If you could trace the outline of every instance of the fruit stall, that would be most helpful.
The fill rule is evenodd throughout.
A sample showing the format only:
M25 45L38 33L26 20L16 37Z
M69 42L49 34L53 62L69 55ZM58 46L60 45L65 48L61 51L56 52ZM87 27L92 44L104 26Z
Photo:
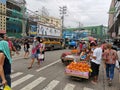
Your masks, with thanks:
M65 69L65 74L69 76L72 76L82 78L89 79L90 73L91 71L92 73L92 71L88 62L84 61L79 61L81 62L73 62L68 65Z

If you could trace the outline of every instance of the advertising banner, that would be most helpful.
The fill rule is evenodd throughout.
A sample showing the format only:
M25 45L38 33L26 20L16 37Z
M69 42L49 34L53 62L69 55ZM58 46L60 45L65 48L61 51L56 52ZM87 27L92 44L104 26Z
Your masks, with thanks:
M39 25L38 26L37 31L38 29L38 34L43 35L56 36L61 36L61 34L60 30L54 28L46 27L48 26Z
M37 35L37 26L35 25L30 25L30 35L34 35L33 36Z

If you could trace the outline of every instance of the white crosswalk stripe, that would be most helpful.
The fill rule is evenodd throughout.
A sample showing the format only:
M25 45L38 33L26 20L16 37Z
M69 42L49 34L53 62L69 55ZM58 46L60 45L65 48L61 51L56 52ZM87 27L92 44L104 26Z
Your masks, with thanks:
M32 89L38 86L38 85L44 83L42 82L48 79L44 77L37 77L39 78L35 78L37 79L29 83L25 86L18 90L34 90ZM34 75L29 74L24 76L23 77L12 82L12 88L16 87L16 86L21 84L30 79L32 79L32 78ZM41 90L52 90L59 85L60 81L56 80L51 80L53 81L50 81L46 87ZM63 89L64 90L75 90L76 85L69 83L67 83ZM21 75L23 75L23 73L21 72L16 72L18 73L11 74L11 77L12 79ZM84 90L95 90L90 88L85 87L81 89Z
M70 84L68 83L63 90L74 90L75 86L76 85Z
M14 78L23 74L22 72L16 72L18 73L11 74L11 78Z
M29 74L13 82L12 83L12 88L20 84L34 76L35 75L31 75Z
M45 66L41 68L36 70L38 72L47 68L61 61L59 60L58 60L54 62Z
M23 88L19 90L31 90L38 85L47 78L41 77L39 77L39 78L29 84Z
M59 81L55 80L51 81L43 90L52 90L58 85Z

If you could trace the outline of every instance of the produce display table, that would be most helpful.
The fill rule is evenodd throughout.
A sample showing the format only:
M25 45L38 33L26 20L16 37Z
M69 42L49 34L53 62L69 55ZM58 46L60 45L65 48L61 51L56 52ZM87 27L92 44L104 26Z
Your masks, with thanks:
M69 76L72 76L82 78L89 79L89 72L82 72L73 70L67 69L65 69L65 74Z
M90 73L91 72L93 71L91 69L89 63L82 61L80 62L73 62L66 67L65 70L65 74L69 76L79 77L80 78L89 79Z

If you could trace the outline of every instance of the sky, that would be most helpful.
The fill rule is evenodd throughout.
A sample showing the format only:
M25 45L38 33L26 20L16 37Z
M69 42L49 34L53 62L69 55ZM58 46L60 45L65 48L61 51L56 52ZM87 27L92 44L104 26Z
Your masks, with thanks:
M60 7L66 6L67 8L67 12L64 18L64 23L65 27L79 27L79 25L84 26L90 26L103 25L107 26L108 24L108 15L109 17L108 13L111 1L112 0L26 0L27 4L27 8L35 12L36 11L42 12L41 11L42 7L45 7L49 13L50 16L58 18L62 17L60 15Z

